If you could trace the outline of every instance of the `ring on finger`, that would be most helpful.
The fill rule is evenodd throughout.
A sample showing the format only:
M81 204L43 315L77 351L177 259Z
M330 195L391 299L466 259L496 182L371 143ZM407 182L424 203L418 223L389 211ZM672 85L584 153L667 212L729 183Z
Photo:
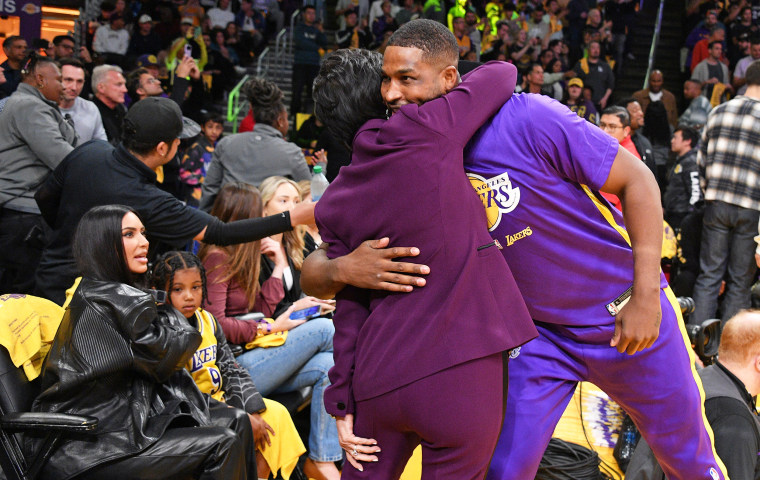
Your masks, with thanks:
M355 446L354 446L351 452L350 452L353 457L356 457L358 454L358 452Z

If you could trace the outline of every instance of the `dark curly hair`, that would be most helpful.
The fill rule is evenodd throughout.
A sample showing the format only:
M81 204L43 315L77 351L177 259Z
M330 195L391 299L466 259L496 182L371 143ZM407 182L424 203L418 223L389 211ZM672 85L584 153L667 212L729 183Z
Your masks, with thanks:
M207 283L205 267L197 256L189 252L183 251L170 251L163 254L156 262L152 274L152 284L154 288L161 290L166 289L167 293L167 302L170 303L170 294L174 281L175 273L180 270L196 268L199 270L202 282L202 306L208 303Z
M442 60L456 65L459 57L459 52L456 37L448 28L439 22L427 19L417 19L406 23L393 33L386 46L394 46L419 49L423 51L422 59L429 62Z
M314 81L313 94L315 105L315 114L325 125L331 135L350 150L353 138L360 127L369 120L375 118L386 118L386 109L380 90L382 79L382 55L377 52L359 49L340 49L327 56L323 61L318 75Z
M274 125L282 111L286 108L282 101L283 93L276 84L266 79L257 77L250 80L243 86L243 92L250 103L252 108L255 122L270 125Z

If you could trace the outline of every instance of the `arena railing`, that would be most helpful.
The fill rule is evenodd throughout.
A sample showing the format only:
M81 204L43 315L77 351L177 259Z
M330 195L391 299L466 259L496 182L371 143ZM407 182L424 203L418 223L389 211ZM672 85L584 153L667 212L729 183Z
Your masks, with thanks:
M658 47L662 22L665 0L660 0L657 16L654 28L653 36L648 59L648 65L642 89L645 89L648 87L649 78L654 66L655 54Z
M248 81L250 77L249 75L245 75L231 91L228 96L227 117L227 121L233 124L232 125L233 133L237 133L238 125L239 124L238 119L240 113L244 107L247 107L247 101L241 98L240 92L244 84Z

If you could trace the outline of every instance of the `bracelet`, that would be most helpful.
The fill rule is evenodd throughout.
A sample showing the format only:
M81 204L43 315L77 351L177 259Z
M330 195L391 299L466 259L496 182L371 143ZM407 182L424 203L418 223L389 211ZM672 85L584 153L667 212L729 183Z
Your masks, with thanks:
M256 336L258 337L264 335L264 329L265 325L261 322L257 324L256 331Z
M267 334L270 334L272 331L272 324L268 323L266 325L267 330Z

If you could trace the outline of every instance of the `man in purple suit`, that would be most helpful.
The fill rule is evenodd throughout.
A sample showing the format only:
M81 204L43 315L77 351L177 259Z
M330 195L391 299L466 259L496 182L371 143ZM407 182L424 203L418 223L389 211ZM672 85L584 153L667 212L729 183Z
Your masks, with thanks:
M489 471L489 480L522 480L533 478L551 434L578 381L592 380L627 410L657 454L669 478L681 480L725 480L725 468L713 449L712 434L703 412L704 393L693 369L694 357L684 335L680 312L659 268L662 217L656 181L644 165L599 129L585 122L557 102L538 95L516 94L478 131L465 151L465 169L486 210L489 230L502 249L538 329L540 337L522 347L509 372L509 391L505 421ZM345 256L326 261L322 251L305 262L302 278L305 290L318 295L333 293L344 283L370 288L405 288L380 283L385 281L421 285L421 279L394 278L395 272L424 272L425 268L404 263L396 268L387 268L388 258L410 255L409 249L400 248L368 257L366 243ZM420 109L440 100L430 81L430 68L414 48L390 50L386 50L382 94L387 105L395 111L390 122L412 104L421 104ZM618 195L624 205L622 216L599 195L600 190ZM364 238L379 238L392 229L395 219L377 219L376 234ZM338 64L348 83L370 82L371 71L360 77ZM450 210L430 211L430 215L450 216ZM401 245L416 245L395 237L390 242ZM372 104L374 97L366 96L362 108ZM446 171L431 179L444 180ZM440 267L430 266L431 275ZM495 78L488 88L499 84Z
M482 206L464 173L462 152L471 135L511 96L517 75L514 66L499 61L476 69L460 84L457 70L458 48L448 29L435 21L410 22L397 31L385 54L391 59L395 49L405 49L421 29L425 39L414 44L419 56L434 66L425 90L447 95L419 106L413 103L402 107L388 120L380 95L381 55L372 52L342 50L325 59L313 89L317 115L331 126L336 137L353 146L352 159L318 202L315 215L329 257L345 256L367 239L385 233L395 242L419 244L421 258L433 268L425 288L403 295L346 287L337 296L334 344L335 367L330 371L331 384L325 395L326 410L337 417L342 446L349 454L342 479L398 479L415 446L423 445L423 478L479 480L484 477L502 425L507 352L535 337L535 330L508 267L488 233ZM374 75L377 80L368 85L346 84L344 76L331 74L339 66ZM367 87L376 100L374 109L363 101ZM400 71L407 67L400 62L395 68Z

